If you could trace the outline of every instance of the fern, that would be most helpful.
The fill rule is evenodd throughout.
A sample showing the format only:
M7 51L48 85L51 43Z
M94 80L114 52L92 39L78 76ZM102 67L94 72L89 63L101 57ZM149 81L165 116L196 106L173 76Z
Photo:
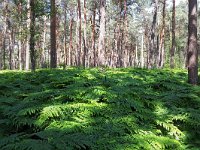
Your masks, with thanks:
M72 149L70 150L83 149L90 149L94 150L103 149L120 149L139 149L159 149L198 149L200 145L199 141L200 135L199 129L200 127L200 96L199 87L195 87L191 86L186 83L186 74L184 71L133 69L132 68L104 69L92 68L94 69L68 68L68 71L58 70L39 70L34 73L26 72L8 72L0 73L0 149L47 149L52 150L56 149L61 150Z

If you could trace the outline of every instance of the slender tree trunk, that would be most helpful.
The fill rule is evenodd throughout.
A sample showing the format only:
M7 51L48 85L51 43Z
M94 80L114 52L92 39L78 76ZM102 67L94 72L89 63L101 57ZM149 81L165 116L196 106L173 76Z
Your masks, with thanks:
M57 66L57 52L56 45L57 47L56 40L56 30L57 20L56 16L57 12L56 11L56 7L55 0L51 0L51 21L50 25L51 35L51 56L50 67L52 68L56 68Z
M138 45L136 41L135 54L135 60L134 58L135 62L135 65L133 66L138 67Z
M81 64L82 50L82 37L81 30L82 26L81 11L81 5L80 0L77 0L78 6L78 11L77 9L78 13L78 26L79 24L78 29L78 50L77 48L78 56L78 66L82 65Z
M165 57L165 25L166 11L166 0L163 0L163 13L162 11L163 15L162 22L162 26L160 38L160 44L159 48L160 52L161 52L159 58L160 56L159 63L159 67L162 68L164 67Z
M42 54L41 58L42 56L42 60L41 64L42 68L46 68L47 67L46 64L46 51L45 53L46 45L46 36L47 28L46 24L47 18L46 16L43 16L43 31L42 40L43 38L42 45Z
M104 66L105 64L105 31L106 17L105 19L106 15L106 11L105 9L106 5L106 1L104 0L100 0L100 17L101 15L100 23L99 36L98 51L98 65L100 66Z
M174 59L175 53L176 44L175 33L175 29L176 25L175 20L175 0L173 0L173 4L172 17L172 46L170 52L170 68L174 68L175 66L175 57Z
M13 67L14 59L14 55L13 57L14 53L14 39L13 41L14 36L13 33L14 35L13 30L13 29L10 30L9 41L9 69L12 70L13 70L14 66Z
M150 40L149 49L149 57L148 68L152 68L154 64L153 65L154 60L153 62L153 57L156 47L155 39L156 35L156 31L155 31L156 29L157 17L158 1L159 0L153 0L154 7L154 11L153 20L151 28Z
M86 67L88 63L87 60L88 62L88 55L87 40L87 18L86 14L87 16L86 7L86 0L84 0L84 35L83 42L84 46L83 57L83 66ZM87 58L86 56L87 54Z
M197 0L188 0L189 2L189 11L188 18L189 16L188 35L189 33L188 38L188 82L191 84L196 85L198 82L198 58L197 41Z
M63 65L64 63L64 68L65 70L67 63L67 59L68 61L69 57L67 57L67 3L65 0L64 5L64 51L63 49L64 54L64 58Z
M3 2L3 12L4 10L3 16L4 20L3 33L3 43L2 58L3 62L2 63L2 68L5 69L6 69L6 46L7 32L8 29L7 28L8 12L8 2L9 1L5 0Z
M29 68L30 54L30 46L29 45L30 33L27 34L26 45L26 62L25 69L28 70L29 70L30 66ZM26 20L27 26L27 30L31 29L30 28L30 0L27 0L27 22Z
M144 35L142 32L141 41L141 46L140 59L140 67L143 68L144 66Z
M71 14L70 20L70 24L69 28L70 32L70 40L68 54L68 65L72 65L72 57L73 43L73 19Z
M31 21L30 24L30 48L31 64L31 71L35 71L35 62L36 64L35 55L35 0L30 0L30 8L31 6L30 17L31 19L29 20Z
M97 59L96 51L95 42L96 33L95 30L95 25L96 21L95 23L96 13L96 2L94 2L93 14L92 29L92 44L93 56L94 54L93 59L94 67L98 66L97 65L96 59Z
M2 70L3 63L2 61L3 55L2 57L3 51L3 43L4 39L3 38L4 34L2 33L0 33L0 39L1 37L0 46L0 70Z
M122 66L127 67L128 65L128 56L129 54L127 49L128 47L127 43L128 45L127 41L128 43L128 33L127 35L128 31L128 26L127 11L127 0L124 0L124 22L123 20L124 26L124 39L122 40L124 40L123 44L124 48L123 47L124 51L123 49L124 61L124 65Z

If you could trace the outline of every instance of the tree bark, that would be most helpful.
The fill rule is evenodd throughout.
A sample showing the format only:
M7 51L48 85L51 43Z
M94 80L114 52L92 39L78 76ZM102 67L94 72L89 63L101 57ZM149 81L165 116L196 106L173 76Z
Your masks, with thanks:
M166 11L166 0L163 0L163 10L162 15L163 13L162 23L162 27L160 37L160 42L159 51L161 52L159 56L159 68L163 68L164 67L165 55L165 25Z
M96 33L95 30L95 26L96 12L96 2L94 2L93 14L92 29L92 43L93 57L93 64L94 62L93 66L96 67L97 65L96 59L97 59L96 51L95 42Z
M35 0L30 0L30 8L31 6L30 16L31 20L30 18L30 48L31 64L31 71L35 71L35 62L36 64L35 55Z
M98 65L100 66L104 66L105 64L105 34L106 30L105 28L106 20L105 16L106 18L106 11L105 9L106 5L106 1L104 0L100 0L100 26L99 33L100 31L99 36L98 51Z
M46 45L46 37L47 27L46 23L47 21L47 17L45 16L43 16L43 31L42 40L43 38L42 45L42 54L41 58L42 60L41 64L42 68L46 68L47 67L46 60L46 51L45 53Z
M87 19L86 4L86 0L84 0L84 35L83 42L84 46L83 57L83 66L86 67L88 63L88 55L87 40Z
M78 11L77 9L78 13L78 26L79 24L78 29L78 45L77 49L78 55L78 66L81 66L81 62L82 52L82 37L81 30L82 26L81 11L81 5L80 0L77 0L78 6Z
M191 84L196 85L198 82L198 58L197 41L197 0L188 0L189 4L189 12L188 17L189 21L188 28L188 82Z
M170 68L174 68L175 66L175 57L174 59L175 53L176 44L175 33L175 29L176 25L175 20L175 0L173 0L173 4L172 17L172 46L170 52Z
M152 23L150 37L149 51L149 55L148 58L149 56L148 68L152 68L154 64L153 65L154 60L153 62L153 57L156 47L155 36L156 38L156 31L155 31L156 29L157 17L158 1L159 0L153 0L154 8L153 22Z
M13 29L14 28L10 29L9 42L9 69L12 70L14 69L13 62L14 64L14 34L13 36L14 32L13 34Z
M28 31L26 42L26 59L25 57L26 62L25 69L28 70L29 70L30 66L29 68L30 54L30 48L29 44L30 34ZM27 0L27 22L26 20L27 26L27 30L31 29L30 28L30 0Z
M57 15L56 11L56 7L55 0L51 0L51 19L50 28L51 32L50 30L51 34L50 32L51 36L51 56L50 67L52 68L56 68L57 66L57 50L56 45L57 47L56 40L56 26L57 22L56 13Z
M70 46L69 44L68 57L68 64L69 66L72 65L72 57L73 43L73 18L71 14L70 17L71 15L70 20L70 24L69 28L70 32L70 44L69 42Z
M140 67L143 68L144 66L144 35L142 32L141 39L141 46L140 59Z

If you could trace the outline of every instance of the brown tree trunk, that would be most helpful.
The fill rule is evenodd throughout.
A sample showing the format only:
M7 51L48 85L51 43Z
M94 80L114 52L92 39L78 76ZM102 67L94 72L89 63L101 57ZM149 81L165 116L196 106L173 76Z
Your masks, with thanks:
M82 47L82 37L81 30L82 26L81 11L81 5L80 0L77 0L78 6L78 11L77 9L78 13L78 26L79 24L78 29L78 45L77 49L78 55L78 66L82 65L81 64L82 50L81 51Z
M160 37L160 44L159 49L160 53L159 58L159 67L162 68L164 67L164 63L165 59L164 60L165 56L165 46L164 48L165 44L165 25L166 11L166 0L163 0L163 13L162 11L163 15L162 22L162 27Z
M106 18L106 11L105 9L106 5L106 1L104 0L100 0L100 23L99 36L98 51L98 65L100 66L104 66L105 64L105 31L106 33L105 29L106 30L105 28L106 20L105 16Z
M198 58L197 41L197 0L188 0L189 4L189 11L188 18L189 16L188 35L189 33L188 38L188 82L191 84L196 85L198 82Z
M154 60L153 62L153 57L156 47L155 36L156 38L156 31L155 31L156 29L157 17L158 1L159 0L153 0L154 8L153 22L152 23L150 37L149 51L149 55L148 58L149 56L148 68L152 68L154 64L153 65Z
M0 59L4 60L2 62L2 68L5 69L6 69L6 46L7 32L8 29L7 28L8 12L8 2L9 1L5 0L3 2L3 12L4 10L3 16L4 20L3 33L3 41L2 45L3 43L2 58L0 58Z
M56 13L56 9L55 0L51 0L51 21L50 25L51 35L51 56L50 67L52 68L56 68L57 66L57 52L56 45L57 47L56 40L56 26L57 22Z
M71 14L70 20L70 24L69 28L70 32L70 40L68 54L68 64L69 66L72 65L72 57L73 43L73 19Z
M87 60L88 62L88 57L85 56L87 55L88 56L87 40L87 19L86 12L87 14L86 9L86 0L84 0L84 35L83 42L84 46L83 57L83 66L86 67L88 63Z
M67 64L67 60L70 58L67 56L67 3L65 0L64 5L64 45L63 43L64 47L63 50L64 54L63 59L64 59L63 63L64 67L65 70Z
M97 59L95 44L95 39L96 35L95 28L95 23L96 13L96 9L97 5L96 7L96 2L94 2L93 14L92 29L92 43L93 57L93 63L95 64L93 64L95 68L97 65L96 59Z
M42 39L43 37L42 46L42 57L41 55L42 59L41 57L42 61L41 64L42 68L46 68L47 67L46 60L46 51L45 53L46 45L46 39L47 25L46 26L47 17L45 16L43 16L43 32Z
M35 2L34 0L30 0L30 5L31 9L30 14L31 19L29 20L31 21L30 24L30 48L31 64L31 71L35 71L35 62L36 64L35 55Z
M12 70L14 69L13 62L14 64L14 55L13 57L14 53L14 34L13 36L14 32L13 34L13 29L10 30L9 41L9 69Z
M170 50L170 68L174 68L175 66L175 58L174 60L175 52L176 45L175 32L175 25L176 27L175 18L175 0L173 0L173 4L172 17L172 46Z
M26 54L25 63L26 61L25 69L28 70L29 70L29 66L30 56L30 49L29 44L30 34L28 31L26 42ZM26 20L27 26L27 30L29 30L30 26L30 0L27 0L27 22Z
M127 67L128 65L128 50L127 49L128 45L127 47L128 37L128 33L127 35L128 31L128 27L127 12L127 0L124 0L124 18L122 19L124 19L123 23L124 29L123 37L124 35L123 42L123 59L124 57L123 63L123 67Z

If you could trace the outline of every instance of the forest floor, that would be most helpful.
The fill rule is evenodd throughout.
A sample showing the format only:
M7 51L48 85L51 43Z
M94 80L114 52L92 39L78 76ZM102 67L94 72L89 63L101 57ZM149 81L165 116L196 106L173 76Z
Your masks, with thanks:
M132 150L137 149L152 150L169 149L173 150L186 149L192 149L196 150L200 149L200 87L187 84L187 73L183 70L156 70L134 69L89 69L69 68L66 70L38 70L34 73L29 72L9 71L4 71L0 72L0 150L23 150L27 149L36 150L117 150Z

